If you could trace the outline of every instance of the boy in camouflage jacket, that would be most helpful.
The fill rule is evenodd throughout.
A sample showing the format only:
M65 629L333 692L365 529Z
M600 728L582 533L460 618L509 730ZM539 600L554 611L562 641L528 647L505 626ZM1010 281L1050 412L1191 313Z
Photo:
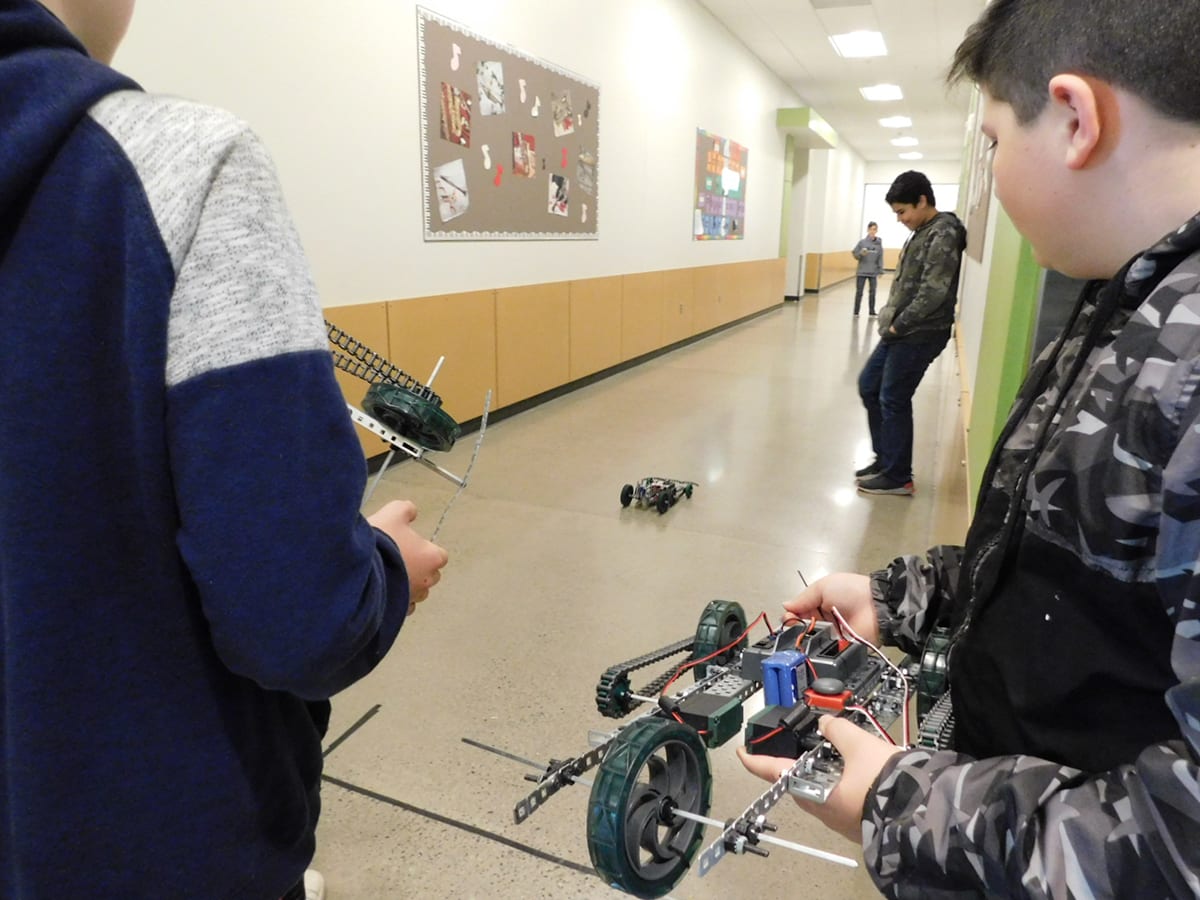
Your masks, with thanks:
M924 557L904 556L871 577L836 573L784 605L799 616L843 614L861 635L917 650L937 626L950 629L949 682L955 718L952 751L898 749L841 719L822 719L822 730L846 758L845 775L825 806L802 805L839 832L861 841L875 884L888 897L1200 897L1200 350L1200 72L1192 47L1199 0L1144 0L1135 17L1117 0L994 0L958 49L951 78L975 80L984 90L983 132L993 141L995 192L1043 265L1089 281L1068 326L1032 369L988 466L965 547L937 547ZM743 756L747 768L773 779L789 761Z

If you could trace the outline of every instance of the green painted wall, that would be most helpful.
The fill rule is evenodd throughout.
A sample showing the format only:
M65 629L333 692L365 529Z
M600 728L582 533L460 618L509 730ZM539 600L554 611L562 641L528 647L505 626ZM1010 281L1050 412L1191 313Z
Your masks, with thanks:
M1022 238L1002 208L994 203L994 213L997 217L975 381L971 390L972 403L967 435L968 481L972 511L986 463L1027 370L1036 320L1037 300L1040 293L1041 270L1035 261L1028 241Z

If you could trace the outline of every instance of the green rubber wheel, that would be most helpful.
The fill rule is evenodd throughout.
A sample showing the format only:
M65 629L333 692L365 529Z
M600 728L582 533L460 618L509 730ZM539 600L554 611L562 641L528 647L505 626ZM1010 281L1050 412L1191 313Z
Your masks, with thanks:
M681 880L698 851L703 838L703 825L670 812L675 809L706 816L711 802L712 780L706 749L696 731L671 719L651 718L638 721L620 733L602 761L590 795L587 835L590 857L597 874L611 886L642 898L658 898L668 893Z
M445 451L452 448L461 431L459 424L443 410L439 404L407 388L392 383L377 383L370 387L362 402L363 411L394 431L423 447L438 451Z
M709 603L702 614L696 633L691 660L699 660L730 644L741 634L741 640L726 652L712 658L709 663L720 665L727 665L748 642L744 633L747 629L744 610L739 603L732 601L714 600ZM693 667L697 681L703 677L702 665Z
M936 628L928 638L922 652L917 681L917 707L918 721L925 716L946 690L948 685L948 657L950 645L950 631L944 628Z

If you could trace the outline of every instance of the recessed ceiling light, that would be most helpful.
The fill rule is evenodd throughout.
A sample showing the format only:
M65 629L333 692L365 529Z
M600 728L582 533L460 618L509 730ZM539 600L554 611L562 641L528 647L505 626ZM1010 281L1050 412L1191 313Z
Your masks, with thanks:
M923 154L919 152L912 152L899 153L899 158L907 160L918 160L923 158Z
M908 136L906 137L899 137L891 140L892 145L900 147L906 147L917 146L919 143L918 138Z
M859 58L887 56L887 49L882 34L877 31L867 31L863 30L830 36L830 40L836 52L844 58Z
M897 115L885 118L879 120L880 125L887 128L903 128L912 126L912 121L909 117Z
M899 86L892 84L878 84L860 88L860 92L864 98L870 101L890 101L903 99L903 95Z

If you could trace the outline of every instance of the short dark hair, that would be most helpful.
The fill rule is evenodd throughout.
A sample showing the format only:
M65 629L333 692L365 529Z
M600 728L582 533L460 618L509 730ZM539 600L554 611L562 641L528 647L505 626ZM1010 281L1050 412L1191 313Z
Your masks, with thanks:
M867 227L869 229L873 227L878 227L877 223L873 221L869 221Z
M931 207L936 207L936 203L933 188L927 176L921 172L909 170L896 177L891 186L885 198L885 202L890 205L898 203L917 205L923 195Z
M1182 121L1200 123L1200 68L1194 64L1196 27L1200 17L1200 0L1139 0L1135 6L1124 0L1028 0L994 0L970 28L956 52L947 79L952 85L966 79L981 85L993 98L1012 105L1018 122L1025 125L1040 115L1048 100L1048 83L1055 75L1068 72L1096 77L1139 96L1166 116Z

